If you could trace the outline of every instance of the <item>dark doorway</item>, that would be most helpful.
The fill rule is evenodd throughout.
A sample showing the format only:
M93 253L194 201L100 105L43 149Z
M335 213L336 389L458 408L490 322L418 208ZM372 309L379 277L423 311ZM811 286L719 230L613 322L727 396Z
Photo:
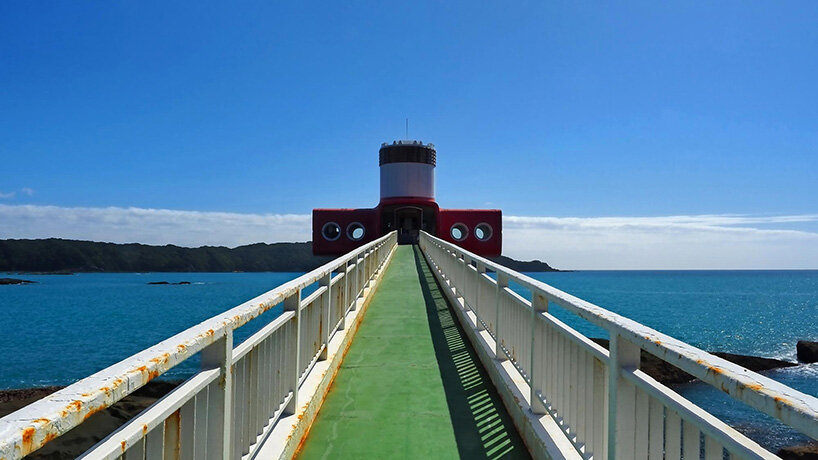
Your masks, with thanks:
M423 213L421 208L413 207L403 207L395 210L394 216L395 216L394 226L398 231L398 244L417 244L419 237L419 231L422 227L423 219Z
M386 234L394 230L398 232L398 244L416 244L418 241L420 229L431 234L435 234L437 209L436 207L423 204L416 205L400 204L388 204L379 206L381 218L381 234Z

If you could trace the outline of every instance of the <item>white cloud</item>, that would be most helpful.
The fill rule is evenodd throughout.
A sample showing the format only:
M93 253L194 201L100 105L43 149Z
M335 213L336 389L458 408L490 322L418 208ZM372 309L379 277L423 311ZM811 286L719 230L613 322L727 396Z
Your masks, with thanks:
M539 258L558 268L583 269L698 269L743 268L818 268L818 233L769 227L777 225L818 221L818 215L760 216L734 215L701 215L695 216L567 218L510 216L504 218L504 252L512 257Z
M601 217L593 218L504 216L503 242L505 254L515 258L543 260L558 268L573 269L677 269L716 268L818 268L818 233L781 228L796 223L818 223L818 214L773 216L717 215L647 217ZM184 246L215 245L234 246L257 242L308 241L310 236L310 215L250 214L134 208L74 208L27 205L0 205L0 238L43 238L52 237L117 242L137 242L149 244L174 244Z
M123 243L132 242L161 245L170 244L185 246L216 245L232 246L260 242L293 241L306 241L310 239L310 215L246 214L220 212L181 211L162 209L128 208L111 207L103 208L42 206L30 205L0 205L0 238L46 238L53 237Z
M0 192L0 199L8 199L13 198L16 194L16 192L12 192L14 191L6 193Z
M33 196L35 192L34 189L26 187L25 187L21 189L21 193L28 196Z

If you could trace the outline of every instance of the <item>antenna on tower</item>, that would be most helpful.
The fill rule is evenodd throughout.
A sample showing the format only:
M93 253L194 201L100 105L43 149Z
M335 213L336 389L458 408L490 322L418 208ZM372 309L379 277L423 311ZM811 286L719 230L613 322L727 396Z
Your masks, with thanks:
M406 118L406 135L405 139L407 139L408 141L409 137L408 133L409 131L409 125L408 118Z

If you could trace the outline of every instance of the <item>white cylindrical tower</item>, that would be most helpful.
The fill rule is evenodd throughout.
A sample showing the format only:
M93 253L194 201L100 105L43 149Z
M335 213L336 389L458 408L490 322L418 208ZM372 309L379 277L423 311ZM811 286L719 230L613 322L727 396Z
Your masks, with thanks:
M419 198L434 201L434 170L436 163L436 152L433 144L423 144L422 141L408 140L404 141L396 141L391 144L383 143L379 152L380 178L380 200L396 198Z

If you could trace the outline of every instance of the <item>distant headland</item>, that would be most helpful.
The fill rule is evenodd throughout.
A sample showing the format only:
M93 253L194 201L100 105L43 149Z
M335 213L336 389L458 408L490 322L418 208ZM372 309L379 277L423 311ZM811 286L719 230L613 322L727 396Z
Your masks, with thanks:
M118 272L306 272L330 261L333 257L313 255L311 242L276 243L270 244L258 243L230 248L219 246L206 246L191 248L172 245L158 246L133 243L123 244L50 238L46 239L12 239L0 240L0 272L25 273ZM523 262L502 256L491 259L511 269L527 272L559 271L540 261Z

